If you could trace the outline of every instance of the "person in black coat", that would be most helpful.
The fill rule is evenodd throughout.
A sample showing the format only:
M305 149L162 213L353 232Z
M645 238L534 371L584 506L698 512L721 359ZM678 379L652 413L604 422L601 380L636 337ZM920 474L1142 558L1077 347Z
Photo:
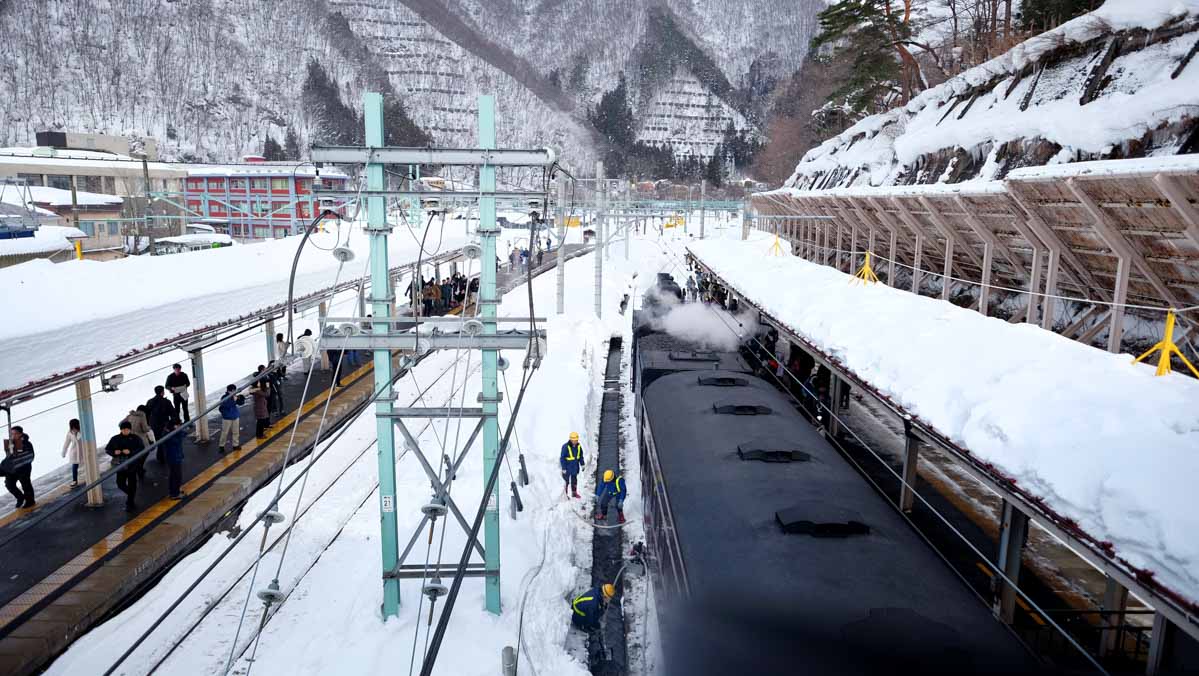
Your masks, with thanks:
M188 402L188 393L191 383L187 374L183 372L180 364L176 363L172 368L172 372L166 377L165 387L172 392L172 399L175 409L175 419L185 422L190 421L190 414Z
M5 456L3 462L5 486L17 500L16 509L29 508L35 506L34 494L31 478L31 473L34 456L34 448L21 426L15 425L10 428L10 435L4 445Z
M121 432L111 438L105 447L106 452L111 456L114 466L118 466L140 453L145 447L141 439L136 435L132 434L132 425L127 421L122 421L119 427ZM133 462L119 469L116 474L116 486L126 494L126 511L133 512L136 508L135 500L138 483L139 470L144 462L144 457L140 457Z
M165 397L165 388L157 385L154 390L156 395L146 402L146 410L148 422L153 432L155 441L164 435L168 422L173 421L178 425L179 421L174 404ZM159 463L164 463L164 452L160 445L156 450L156 458Z

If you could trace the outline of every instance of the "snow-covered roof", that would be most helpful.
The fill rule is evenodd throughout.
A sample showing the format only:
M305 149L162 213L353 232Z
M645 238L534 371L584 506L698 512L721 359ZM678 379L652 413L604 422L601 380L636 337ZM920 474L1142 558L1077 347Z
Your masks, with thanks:
M71 191L57 188L42 186L24 186L16 188L8 187L0 192L0 200L10 204L20 205L29 202L35 205L46 205L54 207L68 207L72 205L72 198ZM120 207L124 201L121 197L110 195L76 190L76 201L79 206L107 206Z
M57 252L73 248L72 239L86 239L86 234L75 227L41 225L35 232L33 237L0 240L0 257L7 256Z
M229 176L270 176L277 177L281 176L314 177L316 168L310 163L285 162L275 163L264 162L256 163L229 165L190 165L186 167L188 176L224 177ZM322 178L336 178L343 179L348 178L347 174L338 169L331 167L321 167L320 174Z
M56 169L72 169L80 175L90 175L94 172L117 175L140 176L142 172L142 161L128 156L95 151L50 149L22 147L0 148L0 167L16 165L17 170L26 167L40 167L53 174ZM182 166L162 162L152 161L147 163L148 169L154 177L183 177L186 172Z
M234 244L234 240L230 235L221 233L195 233L178 236L158 238L157 243L168 243L188 245Z
M764 196L781 195L798 198L807 197L895 197L899 196L908 197L957 195L972 195L1004 194L1005 190L1002 181L992 181L979 180L951 184L945 183L886 186L866 186L862 185L809 191L786 188L755 194Z
M1199 154L1165 156L1059 164L1023 168L1012 171L1007 176L1007 180L1033 181L1072 178L1108 176L1112 177L1129 176L1142 176L1160 174L1199 173Z
M1199 599L1199 516L1193 506L1194 478L1199 474L1199 413L1199 381L1178 374L1155 378L1152 365L1133 365L1130 355L1108 353L1029 324L1013 324L944 302L882 285L850 285L848 274L789 255L768 257L769 238L741 242L719 241L691 242L689 249L741 294L921 420L1064 517L1073 520L1091 539L1112 544L1115 557L1136 571L1148 571L1155 582L1193 602ZM882 330L866 330L846 317L847 309ZM1077 387L1081 376L1090 386Z
M4 355L0 378L0 392L95 365L287 302L289 272L300 238L289 237L247 245L206 249L168 256L133 256L108 262L80 261L61 266L41 266L35 261L0 269L0 289L21 289L5 296L6 322L0 324L0 354ZM343 282L362 276L370 242L357 225L311 236L314 241L301 257L295 283L295 295L302 296L330 287L338 276L338 263L329 252L338 235L358 256L339 273ZM418 237L394 235L389 238L389 259L396 266L417 260ZM466 240L463 221L447 221L439 252L456 250ZM201 279L201 284L165 284L162 280ZM124 327L119 332L110 330L116 321Z

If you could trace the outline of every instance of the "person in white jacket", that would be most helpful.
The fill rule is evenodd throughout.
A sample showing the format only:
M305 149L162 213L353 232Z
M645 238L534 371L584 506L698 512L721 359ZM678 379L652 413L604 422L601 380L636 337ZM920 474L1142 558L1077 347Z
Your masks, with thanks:
M316 353L316 349L311 330L307 328L296 341L297 354L301 357L305 373L311 372L313 360Z
M75 488L79 486L78 475L79 468L81 461L81 422L77 419L71 419L69 422L69 429L63 443L62 450L62 457L67 458L72 466L72 479L71 488Z

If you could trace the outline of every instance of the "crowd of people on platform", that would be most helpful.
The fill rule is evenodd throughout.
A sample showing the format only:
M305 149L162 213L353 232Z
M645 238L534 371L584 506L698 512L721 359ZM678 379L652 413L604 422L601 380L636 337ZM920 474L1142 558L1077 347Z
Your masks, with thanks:
M174 364L163 385L155 386L151 398L131 410L117 423L118 431L102 447L116 469L116 485L126 496L126 510L135 511L139 483L146 480L148 455L142 452L154 446L154 459L166 473L169 497L176 500L183 499L184 437L192 427L190 404L191 380L179 364ZM0 473L4 478L6 487L16 500L16 509L28 509L37 505L31 474L35 455L33 444L21 425L12 425L4 442L4 456L0 463ZM287 371L272 360L268 365L259 365L255 374L256 381L249 388L256 425L256 438L265 439L273 416L282 416L285 410L282 387ZM245 397L237 393L237 385L229 384L217 407L222 424L217 451L221 454L240 449L240 407L246 403ZM70 419L60 454L71 466L71 489L81 487L80 469L87 461L80 419ZM310 330L296 342L302 356L304 345L308 346L308 367L315 350ZM276 334L277 354L283 354L287 346L281 334Z
M423 316L429 316L445 313L471 303L478 292L479 278L467 278L463 273L455 272L454 274L439 281L435 277L425 280L418 285L415 281L406 292L409 300L420 300Z

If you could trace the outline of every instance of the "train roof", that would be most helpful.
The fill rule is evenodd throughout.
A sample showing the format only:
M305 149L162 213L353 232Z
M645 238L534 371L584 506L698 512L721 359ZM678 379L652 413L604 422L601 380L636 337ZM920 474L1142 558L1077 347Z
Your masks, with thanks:
M893 635L895 618L900 616L905 629L927 637L942 636L970 653L1023 664L1027 654L1013 636L888 503L845 460L795 409L790 399L763 380L735 369L664 374L645 386L642 395L683 558L692 599L714 591L762 607L795 609L835 631L876 631ZM801 528L833 528L829 524L863 523L870 532L846 537L825 537L783 532L776 515L778 511ZM741 454L781 452L797 461L776 463L741 459ZM735 414L749 410L728 407L757 407L757 415Z

